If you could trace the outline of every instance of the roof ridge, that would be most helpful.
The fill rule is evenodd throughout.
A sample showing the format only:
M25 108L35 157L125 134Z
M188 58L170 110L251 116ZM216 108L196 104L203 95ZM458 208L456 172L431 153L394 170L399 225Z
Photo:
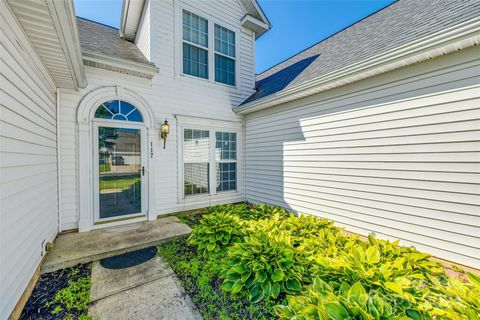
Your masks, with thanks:
M288 57L272 66L257 74L256 73L256 77L258 77L270 70L282 64L308 50L331 38L349 28L382 11L387 8L394 4L399 2L401 0L394 0L394 1L387 5L383 7L352 23L322 39L302 50Z
M100 22L85 18L84 17L76 16L76 18L80 19L96 24L104 26L118 31L119 29L115 27L102 23L100 23Z

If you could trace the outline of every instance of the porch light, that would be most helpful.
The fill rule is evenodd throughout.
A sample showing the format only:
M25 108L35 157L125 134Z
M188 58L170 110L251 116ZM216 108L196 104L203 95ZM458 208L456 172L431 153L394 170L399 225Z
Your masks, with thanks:
M164 143L163 149L165 149L166 140L167 136L169 133L169 125L167 120L166 118L164 122L161 126L161 138L163 139Z

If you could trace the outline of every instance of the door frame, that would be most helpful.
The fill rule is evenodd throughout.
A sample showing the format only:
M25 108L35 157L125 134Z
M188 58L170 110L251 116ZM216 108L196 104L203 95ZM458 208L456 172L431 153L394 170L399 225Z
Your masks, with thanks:
M93 190L94 217L93 222L95 226L106 223L123 221L135 218L146 218L148 213L148 173L149 171L147 155L147 148L146 129L144 123L137 123L122 121L94 119L93 122L93 141L92 145L93 163ZM116 217L104 218L100 218L99 180L99 169L98 165L99 159L98 149L99 127L134 129L138 129L140 132L140 153L141 165L144 169L145 174L141 174L141 211L137 213L127 214Z
M77 111L77 129L76 144L77 174L75 178L77 183L77 197L76 201L77 219L79 232L83 232L106 227L148 220L155 220L157 216L155 197L155 156L160 144L160 121L155 122L149 104L140 96L136 92L120 86L108 86L98 88L88 93L80 102ZM92 152L97 147L94 143L94 124L100 120L94 118L95 112L101 103L111 100L122 100L131 104L139 110L142 115L145 132L146 145L145 154L147 158L145 162L148 195L146 199L147 203L145 210L146 216L124 220L95 224L94 183L94 158ZM119 126L124 126L129 122L112 120L107 121L112 124L123 123Z

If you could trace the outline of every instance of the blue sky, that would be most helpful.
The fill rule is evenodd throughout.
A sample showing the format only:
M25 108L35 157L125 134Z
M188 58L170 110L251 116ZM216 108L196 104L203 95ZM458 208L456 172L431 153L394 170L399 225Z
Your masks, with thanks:
M256 42L256 73L260 72L282 61L353 23L395 1L392 0L268 0L258 0L273 27ZM77 15L92 20L113 26L118 28L122 0L74 0Z

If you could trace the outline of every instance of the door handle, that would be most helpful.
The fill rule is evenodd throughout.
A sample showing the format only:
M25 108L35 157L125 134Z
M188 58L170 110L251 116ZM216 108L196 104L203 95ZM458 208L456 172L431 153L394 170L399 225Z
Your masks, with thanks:
M145 168L146 167L142 166L142 176L146 175L145 174Z

